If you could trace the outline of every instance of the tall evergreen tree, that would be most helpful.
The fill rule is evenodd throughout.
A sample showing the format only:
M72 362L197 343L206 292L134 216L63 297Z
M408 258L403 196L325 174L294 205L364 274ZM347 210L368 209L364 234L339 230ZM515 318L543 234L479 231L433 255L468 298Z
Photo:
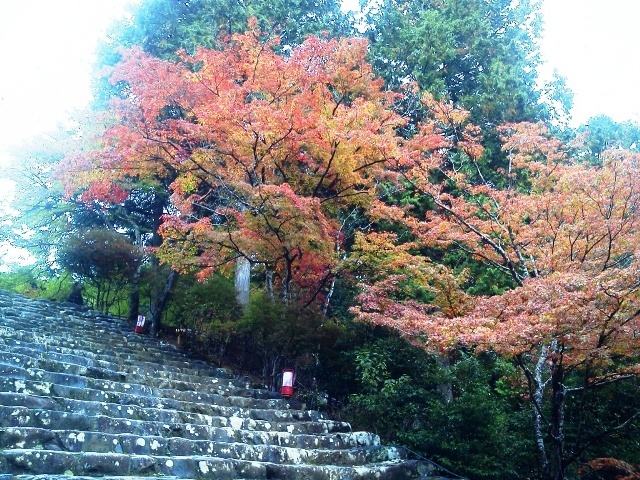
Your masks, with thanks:
M529 0L515 2L511 0L428 0L417 1L383 0L363 4L367 36L371 42L371 60L378 73L384 77L390 87L397 87L408 80L415 80L422 90L427 90L439 99L447 99L471 112L473 121L484 128L508 122L538 119L543 114L536 85L539 52L535 42L539 38L541 23L536 4Z
M246 30L249 18L256 17L261 30L280 34L282 46L293 46L299 44L309 35L326 31L333 36L344 36L353 33L349 16L340 10L341 2L337 0L251 0L244 2L234 2L227 0L192 0L188 1L164 0L144 0L133 13L131 20L117 25L112 31L111 40L102 51L102 62L113 64L113 47L140 45L148 54L161 58L176 59L175 52L182 49L193 55L198 47L216 48L220 35L238 33Z

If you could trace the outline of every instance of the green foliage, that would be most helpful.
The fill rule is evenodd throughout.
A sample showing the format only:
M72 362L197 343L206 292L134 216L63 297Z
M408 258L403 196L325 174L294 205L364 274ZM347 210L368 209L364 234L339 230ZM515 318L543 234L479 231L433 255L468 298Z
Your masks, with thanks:
M0 273L0 289L23 295L30 298L43 299L62 302L67 302L76 282L71 275L67 274L62 275L53 273L49 268L44 268L38 265L20 268L6 273Z
M172 293L172 306L167 312L167 323L180 328L195 328L204 332L211 330L212 325L215 330L215 325L228 323L239 319L241 315L241 310L236 300L233 282L229 279L220 275L215 275L199 282L195 277L188 275L182 275Z
M536 69L539 54L536 40L539 36L540 22L535 5L529 1L512 2L511 0L488 1L480 0L451 0L402 2L394 0L386 0L381 2L365 2L367 36L371 41L371 60L380 75L393 87L399 86L408 78L415 79L421 89L429 91L438 98L447 98L471 111L473 121L484 127L499 124L506 121L519 121L539 118L542 114L539 104L539 93L536 86Z
M71 132L60 129L51 133L45 138L41 138L12 149L10 153L17 161L3 171L3 175L12 181L16 188L8 212L2 223L7 241L13 249L22 249L40 272L51 268L52 250L57 247L67 231L73 206L62 199L62 188L50 178L56 164L63 158L65 150L69 148Z
M291 0L232 2L228 0L193 0L186 2L177 2L173 0L143 0L133 13L131 21L123 22L112 31L109 44L105 44L100 56L105 64L113 65L119 56L114 55L113 46L129 47L140 44L147 53L160 58L176 58L175 53L182 48L192 55L198 47L215 48L218 44L221 35L244 32L250 17L256 17L261 30L281 35L283 45L297 45L309 35L326 31L333 35L346 35L352 32L348 16L340 11L340 3L335 0Z
M320 314L296 304L287 304L277 299L270 298L264 291L256 291L252 294L250 302L244 313L237 301L233 282L229 279L216 275L203 282L197 281L193 276L185 274L181 276L172 294L162 322L166 333L178 333L182 347L200 357L225 365L232 365L238 370L258 378L262 384L274 390L278 388L279 376L283 368L295 368L297 373L297 384L298 396L318 406L318 398L310 398L318 393L316 380L320 380L325 356L335 357L334 348L342 331L335 322L328 321ZM160 285L163 275L157 274L155 269L147 269L141 275L141 304L154 295L152 291Z
M514 479L529 475L534 463L529 455L533 447L530 440L530 411L520 400L523 393L509 379L514 369L502 359L488 355L481 357L462 354L452 366L450 374L453 378L453 399L450 403L435 402L430 405L429 419L431 423L429 430L417 436L431 453L431 458L437 459L453 470L475 479Z
M464 291L472 295L498 295L503 293L507 290L515 287L513 279L503 271L498 268L473 260L458 250L452 250L446 252L443 258L443 263L454 268L459 272L466 270L468 273L469 280Z
M115 232L108 230L90 229L69 237L58 253L58 259L64 267L80 277L90 281L115 278L127 279L133 276L142 260L142 252L136 248L121 235Z
M67 239L58 252L57 258L61 265L75 276L95 289L90 296L90 303L96 309L106 312L120 300L128 284L136 275L143 259L143 253L139 248L133 245L124 236L109 230L93 229L78 232Z
M573 106L574 95L566 83L566 78L554 69L552 79L544 87L541 92L544 111L541 116L542 119L549 120L552 126L566 127L567 123L570 118L570 112Z
M436 358L408 345L401 339L389 337L380 339L355 351L354 358L359 391L353 395L347 411L355 427L374 430L386 441L401 444L455 472L476 479L498 479L519 478L531 468L527 452L530 447L526 441L530 412L522 408L518 391L508 381L513 368L498 357L488 355L477 357L460 353L450 368Z
M335 344L338 330L333 322L327 322L321 313L305 308L295 303L287 304L279 300L271 298L263 291L253 293L249 305L244 314L242 324L244 347L245 368L259 375L267 386L275 390L277 384L278 376L282 368L293 367L297 371L298 381L311 385L313 374L307 375L306 370L312 372L318 363L319 352L329 349Z
M622 149L640 152L640 125L629 121L625 122L617 122L605 115L599 115L589 119L587 123L579 127L574 132L570 132L570 136L576 135L572 144L575 150L575 157L584 159L593 164L600 164L602 153L608 149Z
M217 362L219 364L227 363L226 350L229 344L238 334L241 323L241 308L236 299L234 286L232 281L219 275L215 275L201 282L189 275L182 275L172 292L170 303L165 312L163 323L166 327L175 328L188 350Z
M40 269L36 267L23 267L4 273L0 273L0 289L16 293L32 298L39 298L56 299L58 292L62 291L64 296L70 289L71 283L68 279L64 280L48 275Z
M640 379L636 378L624 382L614 381L596 389L575 392L568 396L566 412L567 435L567 444L573 452L585 448L581 458L588 461L595 458L604 457L616 458L631 463L640 464L640 420L638 416L640 411ZM576 372L577 381L584 378L583 372ZM633 419L623 428L619 428L629 419ZM602 432L610 432L610 436L601 436ZM568 378L566 383L570 384L574 379ZM590 444L586 442L594 439L598 440Z

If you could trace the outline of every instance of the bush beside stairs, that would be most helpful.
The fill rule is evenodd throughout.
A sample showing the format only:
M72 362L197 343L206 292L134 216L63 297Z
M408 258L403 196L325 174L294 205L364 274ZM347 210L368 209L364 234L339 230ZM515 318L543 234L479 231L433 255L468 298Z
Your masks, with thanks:
M377 479L382 480L429 479L438 477L430 464L409 458L403 448L382 446L378 435L353 431L348 423L328 420L318 411L305 410L267 390L252 388L250 379L187 357L175 347L135 333L126 321L68 304L34 300L0 291L0 480L87 478L129 479L143 477L174 479L309 479L320 480Z

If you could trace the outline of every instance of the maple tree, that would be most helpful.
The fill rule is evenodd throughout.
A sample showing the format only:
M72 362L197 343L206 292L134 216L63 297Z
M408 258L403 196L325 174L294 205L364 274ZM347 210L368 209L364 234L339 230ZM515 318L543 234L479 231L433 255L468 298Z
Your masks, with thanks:
M359 305L351 309L363 321L392 327L426 350L442 352L468 345L479 351L491 350L512 359L519 368L532 406L540 478L563 479L565 470L594 442L631 424L640 415L638 411L590 439L585 437L580 425L569 443L564 417L567 401L585 402L590 390L633 378L640 372L640 303L638 250L640 235L640 156L632 152L610 151L602 155L602 166L587 166L567 158L560 142L552 138L542 124L514 124L501 127L503 146L509 164L489 180L483 173L483 154L477 128L468 123L468 113L425 97L432 116L406 145L411 153L391 163L400 184L429 205L424 214L414 214L411 207L379 203L370 213L376 218L402 226L404 235L377 232L360 236L355 247L361 263L370 266ZM470 260L502 273L509 287L492 296L471 296L467 292L475 281L468 269L461 270L431 261L419 253L426 249L459 250ZM415 300L421 291L428 301Z
M62 167L68 195L114 203L124 201L133 185L142 179L170 184L172 204L161 229L164 240L158 255L178 269L198 269L203 278L243 257L264 272L268 289L279 287L282 299L298 298L308 302L322 298L322 291L338 271L337 247L342 241L340 216L346 209L365 208L374 198L375 179L382 173L386 160L395 155L398 145L395 129L405 121L391 109L396 95L384 90L365 59L367 44L364 39L322 39L312 36L285 56L277 53L278 38L266 38L255 28L255 21L247 33L232 36L224 50L199 49L193 56L183 53L180 63L154 58L135 48L123 53L123 61L114 68L110 81L126 85L122 96L111 102L113 125L100 136L98 148L67 157Z
M184 49L190 54L195 53L198 47L218 48L224 43L226 36L246 30L248 20L253 17L262 30L277 33L281 38L281 49L300 44L308 35L328 32L333 36L348 36L354 32L352 18L341 9L341 2L333 0L294 0L255 0L240 2L221 0L193 0L182 2L171 0L143 0L130 8L131 16L113 25L98 50L98 67L115 65L121 58L120 49L139 46L148 54L158 58L178 60L177 52ZM103 105L119 89L118 85L110 86L103 75L99 75L95 84L94 95L95 105Z

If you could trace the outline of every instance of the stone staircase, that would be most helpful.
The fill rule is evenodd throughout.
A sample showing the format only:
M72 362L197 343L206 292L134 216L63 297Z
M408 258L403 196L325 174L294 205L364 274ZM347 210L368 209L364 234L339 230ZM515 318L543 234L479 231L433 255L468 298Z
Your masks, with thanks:
M381 446L378 436L365 432L353 432L349 424L330 420L317 411L304 410L269 391L253 388L247 378L237 377L230 372L187 357L176 348L137 334L125 321L67 304L38 301L0 291L0 480L88 478L132 479L142 477L173 479L368 479L391 480L437 478L429 464L409 459L402 448Z

